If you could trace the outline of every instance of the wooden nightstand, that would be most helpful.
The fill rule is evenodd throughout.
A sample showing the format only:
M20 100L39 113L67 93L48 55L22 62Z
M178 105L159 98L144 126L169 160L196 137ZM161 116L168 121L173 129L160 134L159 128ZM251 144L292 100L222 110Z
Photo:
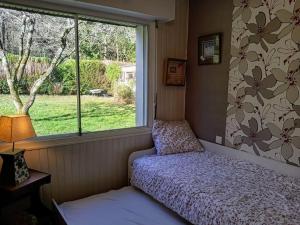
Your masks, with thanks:
M1 217L1 210L2 208L14 203L19 200L23 198L29 197L31 205L29 211L38 217L41 214L49 213L49 211L42 203L40 197L40 187L45 184L49 184L51 181L51 175L49 174L30 169L30 178L22 183L15 186L8 186L0 184L0 219Z

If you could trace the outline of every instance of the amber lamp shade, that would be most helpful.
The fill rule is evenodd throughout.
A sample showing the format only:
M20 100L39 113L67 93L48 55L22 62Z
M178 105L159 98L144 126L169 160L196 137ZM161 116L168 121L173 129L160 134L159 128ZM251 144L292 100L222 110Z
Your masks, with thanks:
M15 151L15 142L31 138L37 136L32 125L30 117L26 115L16 115L12 116L0 116L0 141L9 143L13 143L12 151L0 152L0 156L2 157L3 161L0 177L0 185L10 185L14 186L19 184L28 179L30 175L26 162L24 158L24 150L19 149Z
M36 136L30 117L27 115L16 115L12 116L1 116L0 119L0 141L11 143L13 143L13 152L14 150L14 144L15 142L34 137Z

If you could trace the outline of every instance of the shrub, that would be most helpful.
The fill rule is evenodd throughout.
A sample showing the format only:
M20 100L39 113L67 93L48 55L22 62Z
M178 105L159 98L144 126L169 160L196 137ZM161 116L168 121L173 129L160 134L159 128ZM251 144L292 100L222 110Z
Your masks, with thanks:
M123 102L127 104L132 104L134 101L134 93L130 86L124 84L120 84L115 87L115 96L119 102L120 101Z
M108 91L111 89L111 86L104 75L105 71L105 65L98 60L80 60L80 81L81 91L80 89L81 94L88 94L90 89L94 89L101 88ZM77 89L76 80L76 63L74 59L69 59L59 65L55 72L56 77L62 76L61 80L57 80L57 82L61 82L63 86L63 94L75 94Z
M80 63L80 74L81 92L84 94L88 94L90 89L95 89L100 88L104 89L108 89L111 87L104 86L103 78L105 78L104 74L105 72L105 65L103 64L98 60L81 60Z
M57 83L53 83L51 92L52 92L53 95L59 95L63 93L63 84L58 82Z
M65 61L58 66L53 73L53 76L57 78L57 81L55 82L61 82L62 86L63 86L62 93L63 94L67 95L71 95L76 94L77 89L76 80L76 71L75 73L76 68L76 64L75 60L69 59Z
M9 94L10 93L9 90L7 83L5 78L0 78L0 94Z
M56 67L53 72L44 82L38 90L38 94L55 95L59 94L70 95L76 94L77 90L76 73L76 63L74 59L67 59ZM88 60L84 59L80 60L80 64L81 94L88 94L91 89L105 89L110 95L112 91L112 87L111 83L105 75L106 66L101 61L97 60ZM48 68L50 59L43 57L30 57L25 70L25 73L22 80L18 83L18 87L20 94L29 94L32 85L40 76L43 71ZM5 77L1 73L0 80L0 94L9 94L9 90L6 81ZM10 54L8 59L13 63L18 61L18 56Z
M30 92L30 90L33 84L40 76L39 74L34 74L30 76L29 75L25 76L19 83L19 90L21 94L29 94ZM53 79L52 75L45 80L39 89L37 93L40 94L45 95L53 94L52 91L53 86L52 88Z
M112 63L108 65L106 69L106 76L108 80L112 82L112 83L117 81L120 77L122 70L121 72L121 68L119 64L115 63Z

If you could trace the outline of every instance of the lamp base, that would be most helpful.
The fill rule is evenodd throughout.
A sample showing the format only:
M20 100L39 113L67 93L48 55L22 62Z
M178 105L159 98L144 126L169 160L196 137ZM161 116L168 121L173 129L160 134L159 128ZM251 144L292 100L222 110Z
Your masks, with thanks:
M5 185L10 185L14 186L21 183L26 180L30 177L29 171L25 160L24 157L24 150L17 150L13 151L1 152L0 155L3 159L3 163L1 172L0 177L0 184Z

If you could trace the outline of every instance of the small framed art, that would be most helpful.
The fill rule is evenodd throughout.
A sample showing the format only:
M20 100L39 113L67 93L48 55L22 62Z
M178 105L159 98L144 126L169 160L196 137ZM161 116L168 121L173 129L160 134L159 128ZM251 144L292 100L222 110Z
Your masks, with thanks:
M166 60L165 79L165 84L169 86L183 86L185 85L186 75L186 65L187 61L182 59L179 59L169 58Z
M200 36L198 39L198 64L200 65L204 65L217 64L221 63L221 42L222 34L220 33L215 33L217 34L213 34L204 36Z

